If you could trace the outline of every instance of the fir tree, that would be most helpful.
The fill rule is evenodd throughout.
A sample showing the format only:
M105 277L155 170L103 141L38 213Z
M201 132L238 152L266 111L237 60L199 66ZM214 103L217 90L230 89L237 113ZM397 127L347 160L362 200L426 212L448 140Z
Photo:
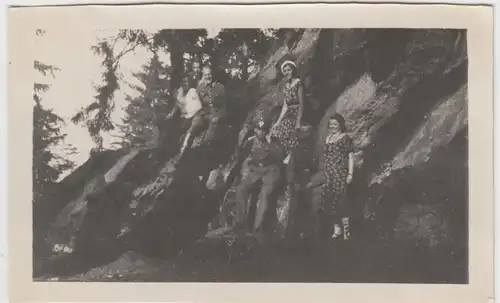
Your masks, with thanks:
M65 171L74 167L73 162L55 153L53 149L58 148L67 154L75 153L75 148L69 145L65 146L64 141L66 134L62 133L61 127L64 125L64 120L51 110L43 107L42 102L41 94L48 91L50 84L34 82L34 93L33 97L35 102L33 109L33 189L35 202L45 192L47 187L57 181ZM34 61L34 68L43 75L55 77L55 73L59 70L57 67L43 63L38 61ZM41 30L37 30L36 34L40 36L45 33Z
M125 109L125 116L122 120L122 124L118 126L120 130L123 134L120 141L113 143L125 148L132 147L142 147L156 144L159 136L159 131L155 123L156 119L156 114L155 109L169 98L167 87L168 78L164 76L167 72L163 62L159 60L157 53L154 53L148 64L142 66L142 70L132 75L142 84L138 85L129 85L139 94L136 96L127 95L125 100L129 102Z
M187 53L192 54L196 54L200 52L203 41L207 34L206 30L202 29L178 30L166 29L153 33L149 33L143 30L124 30L119 31L117 35L100 41L97 45L92 47L92 49L96 55L101 56L104 70L102 77L102 84L96 87L97 92L94 102L78 111L72 118L72 123L83 123L86 127L96 146L93 151L99 151L103 149L102 132L108 132L115 129L115 126L111 120L111 114L115 108L114 99L114 93L120 89L120 80L117 74L121 58L132 52L138 47L142 47L150 50L153 54L161 50L168 52L170 56L170 68L168 86L163 88L171 92L179 84L184 68L184 55ZM117 41L125 41L127 46L117 53L115 46Z

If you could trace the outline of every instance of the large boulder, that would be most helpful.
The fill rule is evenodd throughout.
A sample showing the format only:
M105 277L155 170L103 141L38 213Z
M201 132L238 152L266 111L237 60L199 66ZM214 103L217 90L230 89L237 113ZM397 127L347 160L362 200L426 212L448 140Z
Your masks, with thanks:
M342 30L306 30L297 44L306 46L298 60L299 73L306 84L307 106L312 113L307 117L316 128L316 154L321 156L328 118L337 111L346 118L349 134L355 141L357 177L354 187L363 192L372 182L371 177L403 147L411 148L415 143L408 142L415 132L419 138L434 138L419 129L424 120L429 125L436 125L435 134L448 140L438 140L428 146L420 145L424 150L419 155L429 154L433 146L446 145L464 125L466 99L463 99L466 87L459 88L466 82L466 52L460 46L464 38L454 30L423 30L419 31L346 29ZM269 60L259 79L266 94L258 101L258 105L252 114L272 115L274 109L280 105L281 83L273 79L279 78L276 62L288 57L278 50ZM235 191L239 180L236 179L221 207L219 216L211 223L214 228L227 224L234 215ZM288 218L289 202L280 187L278 193L278 215L282 230ZM445 98L454 93L462 97L457 102L450 104L455 97ZM392 42L390 50L382 44L388 41ZM355 193L353 198L360 201L359 194ZM435 117L428 120L426 114ZM442 104L443 97L448 101ZM274 65L273 71L268 70Z
M450 237L451 230L462 230L461 224L466 226L467 190L467 92L465 84L452 94L444 98L431 110L426 114L420 126L415 131L413 135L394 157L385 163L378 172L372 175L368 189L377 188L376 198L366 205L365 216L369 219L377 221L388 228L384 228L384 234L390 233L407 245L409 240L415 245L423 244L431 250L447 247L451 240L458 242L463 241L465 234L455 233L454 238ZM453 209L461 210L464 221L451 223L455 219ZM383 215L389 212L393 212L399 209L391 219ZM395 227L389 227L393 222Z

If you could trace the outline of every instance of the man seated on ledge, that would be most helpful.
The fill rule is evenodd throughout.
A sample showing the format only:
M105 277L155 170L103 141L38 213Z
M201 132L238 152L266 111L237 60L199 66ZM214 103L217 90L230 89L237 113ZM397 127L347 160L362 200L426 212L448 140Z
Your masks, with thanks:
M201 101L202 108L196 115L193 120L191 129L185 136L181 149L181 155L185 152L186 148L191 145L192 139L206 127L207 129L205 137L205 142L211 142L214 136L218 121L226 115L226 108L225 89L223 85L213 79L212 74L212 68L204 65L203 70L202 78L196 90Z

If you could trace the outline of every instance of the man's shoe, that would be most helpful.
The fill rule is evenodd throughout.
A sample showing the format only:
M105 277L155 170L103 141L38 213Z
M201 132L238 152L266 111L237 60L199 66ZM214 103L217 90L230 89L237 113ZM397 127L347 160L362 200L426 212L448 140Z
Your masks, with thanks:
M343 228L344 240L348 240L350 236L349 223L349 217L343 217L342 220Z

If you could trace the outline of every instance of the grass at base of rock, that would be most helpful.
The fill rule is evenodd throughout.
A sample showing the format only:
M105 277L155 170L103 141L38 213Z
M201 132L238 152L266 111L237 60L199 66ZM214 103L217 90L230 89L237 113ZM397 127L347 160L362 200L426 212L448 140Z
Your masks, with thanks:
M295 242L295 243L271 240L266 242L258 241L255 237L227 235L223 238L202 240L182 252L173 260L161 262L148 260L138 255L128 260L135 259L133 267L126 262L121 262L123 268L114 268L114 275L105 274L89 279L82 279L82 276L68 279L74 281L86 281L111 282L115 281L130 282L293 282L310 283L314 282L357 283L466 283L462 278L465 269L457 268L450 270L455 265L442 261L450 257L445 255L437 257L424 251L420 252L414 249L399 247L388 241L369 243L360 238L354 237L348 241L337 240L333 242L318 244ZM98 269L93 272L106 272L106 270Z

